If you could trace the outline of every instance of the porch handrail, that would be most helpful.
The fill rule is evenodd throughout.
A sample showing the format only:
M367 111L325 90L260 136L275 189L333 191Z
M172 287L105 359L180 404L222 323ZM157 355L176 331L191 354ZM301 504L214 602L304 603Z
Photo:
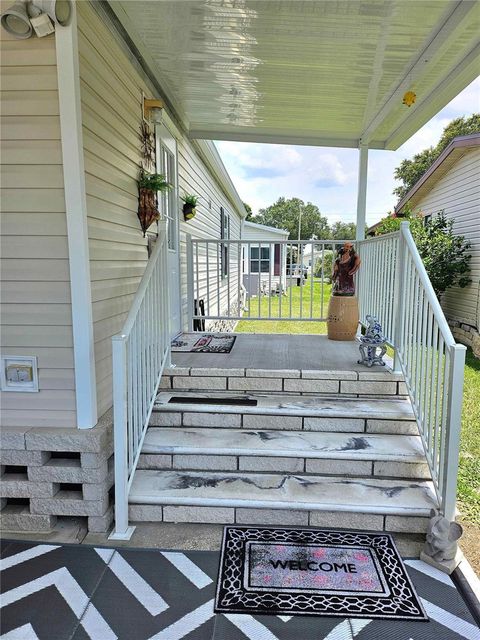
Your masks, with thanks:
M402 222L399 232L359 242L359 248L363 262L363 274L359 284L359 294L361 313L361 322L365 322L366 313L379 316L382 322L386 322L388 340L395 349L395 369L403 374L441 510L449 520L455 519L455 513L464 369L466 347L456 343L427 273L409 228L409 222ZM390 255L390 268L384 261ZM386 282L393 282L393 287L388 288ZM380 299L375 289L380 288ZM393 274L388 270L393 268Z
M163 220L159 225L158 237L121 332L112 337L113 379L114 459L115 487L115 528L110 538L115 539L129 539L134 527L129 527L128 510L128 495L155 400L158 387L164 368L170 357L168 274L167 258L168 254L166 224Z

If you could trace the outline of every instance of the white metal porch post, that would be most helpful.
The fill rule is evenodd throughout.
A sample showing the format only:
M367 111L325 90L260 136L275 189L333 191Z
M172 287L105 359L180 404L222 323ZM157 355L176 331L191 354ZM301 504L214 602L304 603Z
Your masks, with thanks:
M360 144L359 147L359 167L358 180L357 203L356 232L356 241L363 240L365 237L366 209L367 180L368 168L368 145Z

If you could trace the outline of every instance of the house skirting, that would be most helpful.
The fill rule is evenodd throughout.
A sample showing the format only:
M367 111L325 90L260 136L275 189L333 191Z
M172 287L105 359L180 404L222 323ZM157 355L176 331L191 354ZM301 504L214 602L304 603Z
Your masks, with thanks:
M112 413L108 412L94 428L88 430L53 428L6 428L2 429L0 458L2 475L0 486L1 503L0 524L2 531L31 532L51 531L58 519L72 516L84 518L89 532L107 532L113 520L113 501L110 492L114 483L113 460Z
M480 333L476 327L454 320L448 319L448 322L451 328L455 340L467 346L472 348L473 354L478 358L480 358Z

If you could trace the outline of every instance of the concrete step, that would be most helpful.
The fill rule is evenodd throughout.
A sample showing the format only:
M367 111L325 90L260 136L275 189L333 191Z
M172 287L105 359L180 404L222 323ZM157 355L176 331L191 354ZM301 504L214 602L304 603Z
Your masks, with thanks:
M401 374L397 374L388 369L365 370L361 372L340 370L274 369L173 367L165 370L160 386L160 390L191 391L219 391L281 393L328 395L334 394L352 396L406 396L407 392Z
M147 432L138 465L138 469L177 469L231 471L286 472L351 476L400 477L405 478L430 478L422 444L419 436L322 432L207 428L166 428L150 427Z
M162 392L157 396L150 422L150 426L229 428L241 428L267 430L328 431L354 433L386 433L419 435L410 401L398 398L380 399L376 398L320 397L292 395L278 395L259 393L212 392L208 393L196 392ZM228 401L240 403L229 405Z
M152 521L259 524L298 524L406 532L415 534L425 532L431 507L438 507L432 483L428 481L410 481L369 478L341 478L337 477L247 473L138 470L135 474L129 496L130 516L133 521Z

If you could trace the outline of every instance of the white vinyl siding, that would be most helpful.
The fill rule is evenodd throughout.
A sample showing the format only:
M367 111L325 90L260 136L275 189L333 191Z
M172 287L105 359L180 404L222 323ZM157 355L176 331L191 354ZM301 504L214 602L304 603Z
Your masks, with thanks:
M447 217L454 220L454 233L462 235L473 244L470 252L472 256L470 276L473 282L466 288L452 287L445 294L442 304L447 316L452 319L480 328L480 184L480 147L468 149L453 167L435 183L426 196L415 202L414 210L429 215L444 210Z
M229 232L231 240L240 239L241 216L230 201L217 181L209 171L195 146L183 137L178 143L178 159L179 191L180 195L187 193L199 196L195 217L186 223L181 214L180 235L181 282L182 315L183 329L187 329L186 235L190 234L194 238L204 238L221 239L221 207L229 218ZM199 283L200 296L206 302L209 298L211 315L226 311L230 299L230 306L236 303L238 296L238 269L232 269L232 265L236 260L238 249L231 246L229 250L230 272L227 278L222 278L221 270L220 249L212 245L209 251L209 275L207 276L205 251L199 251Z
M1 294L2 312L1 347L4 355L37 355L39 371L39 392L26 394L7 392L1 394L1 421L3 426L35 427L76 427L73 346L67 232L64 195L55 45L54 35L42 38L33 37L27 40L16 40L1 28L0 40L2 85L1 104L1 199L2 209L1 232ZM13 3L1 0L0 11L4 10Z
M147 239L143 238L137 214L138 197L137 182L140 160L140 132L142 101L142 91L149 95L149 90L107 28L87 2L77 3L84 152L94 332L98 413L99 417L110 408L112 401L111 337L120 331L130 307L147 262Z

